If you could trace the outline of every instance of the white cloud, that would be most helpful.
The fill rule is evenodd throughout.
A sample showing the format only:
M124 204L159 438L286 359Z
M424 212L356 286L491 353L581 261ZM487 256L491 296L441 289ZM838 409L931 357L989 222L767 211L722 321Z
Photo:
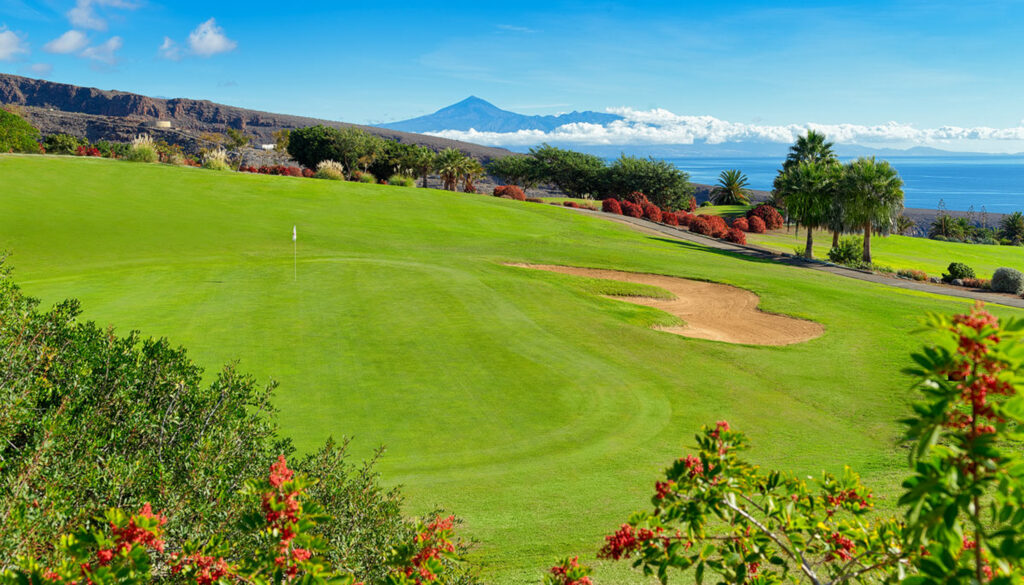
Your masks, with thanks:
M181 59L181 51L176 42L169 37L164 37L163 42L159 48L159 55L163 58L176 61Z
M188 44L192 53L203 57L208 57L220 53L231 51L237 47L237 43L226 36L222 28L217 26L214 17L200 24L188 37Z
M47 77L53 70L53 65L46 63L36 63L29 66L29 71L33 74L39 77Z
M13 61L20 55L25 55L29 54L29 50L27 42L21 36L14 32L6 29L6 27L0 26L0 61Z
M106 20L97 13L96 8L101 7L131 10L137 8L138 4L128 0L76 0L76 5L66 14L72 25L78 28L94 30L106 30L107 26Z
M716 144L731 142L767 142L788 144L810 129L825 133L829 139L839 143L899 144L943 146L966 141L1024 141L1024 123L1016 127L1003 128L944 126L937 128L917 128L910 124L895 122L870 126L854 124L793 124L778 126L729 122L709 116L678 115L663 109L639 110L624 108L608 108L608 112L620 115L622 119L603 125L587 123L566 124L551 131L526 130L510 133L447 130L430 134L446 138L499 146L530 146L546 142L590 145L691 144L698 141Z
M115 65L117 61L116 51L120 50L123 45L123 41L119 36L112 37L102 44L87 48L80 53L81 57L89 59L105 65Z
M85 48L88 44L88 40L85 34L76 30L69 30L59 37L46 44L43 48L45 52L60 54L67 54L77 52Z

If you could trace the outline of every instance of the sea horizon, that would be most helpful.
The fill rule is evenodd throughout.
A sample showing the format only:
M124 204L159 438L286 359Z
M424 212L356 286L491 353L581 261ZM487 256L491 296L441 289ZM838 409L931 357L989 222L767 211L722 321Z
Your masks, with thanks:
M904 181L905 208L937 209L941 200L946 209L952 211L981 211L982 206L989 213L1010 213L1024 210L1024 160L1019 156L998 154L988 155L956 155L946 156L909 156L878 157L889 161L897 170ZM720 171L737 168L748 176L750 189L769 191L783 159L776 157L664 157L665 161L688 173L693 183L716 184ZM839 157L844 163L856 157Z

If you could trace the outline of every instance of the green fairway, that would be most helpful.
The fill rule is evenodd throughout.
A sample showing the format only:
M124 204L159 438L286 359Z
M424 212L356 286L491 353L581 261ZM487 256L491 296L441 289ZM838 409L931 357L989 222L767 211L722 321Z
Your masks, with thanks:
M724 218L731 219L744 216L751 206L743 205L712 205L697 208L694 213L698 215L716 215Z
M912 334L925 311L963 311L966 303L726 254L640 233L619 224L568 209L491 197L408 188L211 171L83 158L0 155L0 249L10 250L16 280L47 305L72 296L82 300L87 319L169 338L210 369L237 358L241 369L281 383L277 398L284 430L305 451L332 436L350 435L360 457L386 444L382 469L386 482L403 485L410 513L423 513L439 503L466 519L465 533L481 542L475 556L493 583L536 582L558 556L578 554L591 561L602 540L636 509L648 506L657 473L682 454L701 424L724 419L751 436L754 462L805 473L851 465L883 492L883 505L890 505L907 457L893 445L910 399L909 380L898 373L922 339ZM673 322L665 313L599 296L638 288L507 266L507 262L571 265L657 273L729 283L758 293L763 309L818 321L826 327L823 337L786 347L743 346L685 338L648 327ZM601 583L641 582L625 566L601 563L595 581ZM986 277L990 266L963 256L935 254L929 274L953 260L965 261ZM879 262L901 266L887 251L899 239L878 239ZM298 229L297 280L293 273L292 225ZM999 315L1020 313L999 306Z
M962 262L973 268L979 278L991 278L993 272L1000 267L1009 267L1024 271L1024 247L972 244L939 241L931 239L893 235L885 237L872 237L872 256L875 263L898 269L916 269L925 271L929 276L941 276L951 262ZM791 254L797 246L802 248L806 241L806 232L801 229L798 236L795 228L782 229L765 234L747 234L748 243ZM815 256L826 259L832 240L831 232L816 230L815 235Z

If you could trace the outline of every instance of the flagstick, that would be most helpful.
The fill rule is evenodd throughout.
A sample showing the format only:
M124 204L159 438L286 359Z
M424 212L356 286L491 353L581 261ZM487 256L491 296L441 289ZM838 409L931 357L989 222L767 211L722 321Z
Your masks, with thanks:
M293 240L294 256L294 279L297 283L297 241Z

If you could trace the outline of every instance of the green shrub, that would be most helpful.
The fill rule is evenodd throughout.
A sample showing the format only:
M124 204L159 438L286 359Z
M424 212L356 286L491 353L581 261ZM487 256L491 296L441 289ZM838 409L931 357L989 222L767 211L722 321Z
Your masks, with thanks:
M956 279L960 279L975 278L975 271L964 263L954 262L947 267L948 273L942 274L942 281L949 283Z
M38 141L40 137L39 131L26 121L16 114L0 108L0 152L39 153Z
M330 160L325 160L317 164L315 176L317 178L331 180L344 180L344 168L340 163Z
M388 184L391 185L406 187L415 187L415 179L411 177L404 175L399 174L395 174L390 176L388 180Z
M227 161L227 151L222 148L216 148L218 149L208 151L203 154L203 158L202 167L208 169L218 171L225 171L230 170L230 166Z
M1024 274L1017 270L1005 267L1000 267L995 272L990 284L992 290L996 292L1019 294L1024 290Z
M376 178L373 174L368 172L364 172L359 175L358 180L361 183L374 184L377 182Z
M102 140L96 142L93 146L97 148L103 157L112 158L127 158L130 150L130 145L124 143Z
M858 266L863 263L862 259L863 253L863 238L858 236L842 237L837 246L832 248L828 254L829 260L835 263L850 266Z
M43 145L48 154L74 154L79 146L88 145L88 140L84 141L74 136L67 134L54 134L45 137Z
M141 134L132 140L126 159L133 162L155 163L160 159L155 145L151 137L145 134Z

